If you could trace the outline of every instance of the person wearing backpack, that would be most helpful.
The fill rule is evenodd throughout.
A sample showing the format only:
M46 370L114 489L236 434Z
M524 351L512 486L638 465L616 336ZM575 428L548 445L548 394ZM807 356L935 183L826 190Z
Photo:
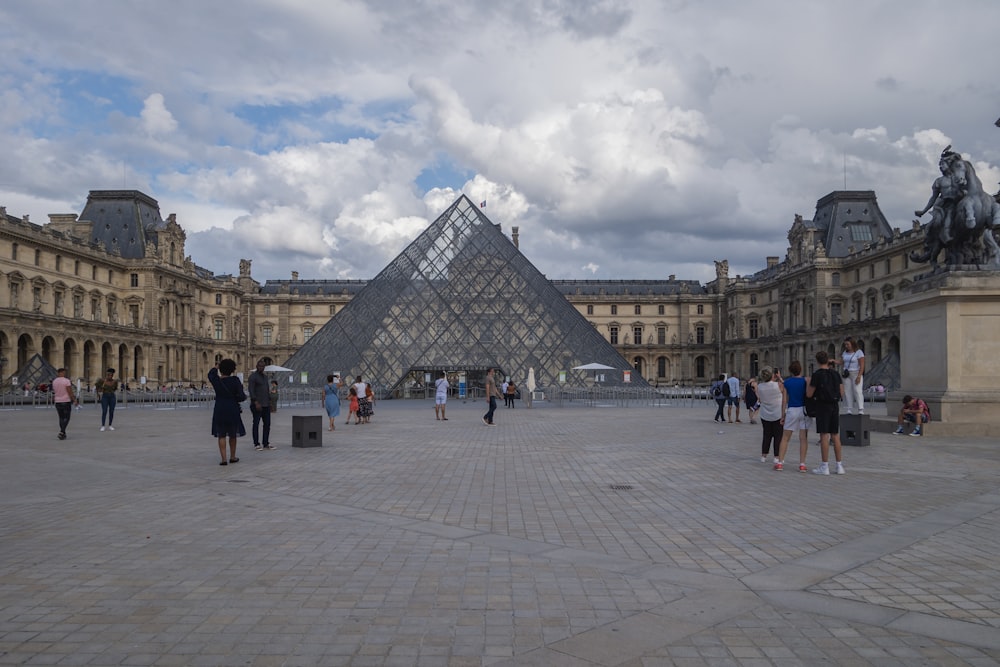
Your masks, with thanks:
M839 401L843 398L844 390L840 374L830 367L830 359L827 352L820 350L815 356L819 368L814 371L806 388L806 398L816 396L816 429L821 438L821 465L811 471L815 474L830 475L829 456L829 446L832 438L836 463L835 474L846 474L842 461L842 448L839 433Z
M717 410L714 421L719 422L725 422L724 410L726 403L726 398L723 392L723 388L726 384L725 375L720 375L718 379L711 385L710 394L717 404Z
M897 430L892 434L897 435L904 433L904 421L908 421L916 425L910 435L913 436L922 436L922 425L930 420L930 410L925 401L907 394L903 399L903 406L898 415L897 422Z

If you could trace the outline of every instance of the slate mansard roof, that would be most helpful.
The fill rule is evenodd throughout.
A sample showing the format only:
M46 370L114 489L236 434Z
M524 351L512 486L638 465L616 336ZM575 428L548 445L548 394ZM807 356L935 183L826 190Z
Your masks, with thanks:
M79 220L92 222L89 241L112 253L127 259L139 259L145 257L146 245L150 241L156 244L158 231L167 227L160 213L158 202L144 193L134 190L91 190Z

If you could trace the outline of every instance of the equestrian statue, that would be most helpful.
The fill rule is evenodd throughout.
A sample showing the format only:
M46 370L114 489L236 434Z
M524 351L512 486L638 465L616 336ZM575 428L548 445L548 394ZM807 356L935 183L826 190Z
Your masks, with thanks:
M972 265L981 268L1000 268L1000 249L993 231L1000 228L1000 204L994 196L986 193L971 163L952 150L949 144L942 153L938 164L941 175L933 183L931 196L924 208L914 212L918 218L931 211L931 219L927 225L922 252L911 252L910 260L921 263L929 262L935 272L942 270L937 259L943 249L945 253L945 263L949 268L964 265Z

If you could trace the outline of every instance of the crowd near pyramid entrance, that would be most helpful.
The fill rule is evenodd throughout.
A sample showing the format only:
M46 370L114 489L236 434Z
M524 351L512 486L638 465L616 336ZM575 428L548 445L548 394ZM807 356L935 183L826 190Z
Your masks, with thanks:
M523 383L532 369L538 386L551 386L561 381L582 384L594 375L573 367L596 363L611 367L603 376L604 384L614 385L626 382L646 387L645 380L632 371L631 365L524 255L484 212L463 194L284 364L312 384L323 381L327 375L338 371L346 379L361 375L389 396L412 383L422 383L444 371L457 388L481 386L487 368L497 369L497 375Z

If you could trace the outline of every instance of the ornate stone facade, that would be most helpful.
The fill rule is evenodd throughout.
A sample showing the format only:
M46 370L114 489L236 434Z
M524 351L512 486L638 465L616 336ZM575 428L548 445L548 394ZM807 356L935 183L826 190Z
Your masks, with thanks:
M49 224L39 225L0 210L0 353L5 381L37 351L55 366L67 366L70 376L90 383L111 365L130 384L145 379L150 387L178 383L200 385L217 358L234 357L241 372L248 372L258 357L281 364L366 285L365 280L269 280L262 284L251 276L251 260L240 260L238 275L218 275L191 262L184 252L185 233L173 215L162 221L156 201L137 191L92 191L82 215L51 215ZM816 349L837 353L846 334L859 339L868 356L869 381L898 382L898 366L891 363L899 348L899 322L888 303L927 266L910 262L909 253L922 247L924 231L916 222L905 232L889 227L871 191L834 192L819 200L813 221L796 215L789 232L786 258L768 257L764 269L750 276L729 276L728 261L716 261L716 279L706 284L688 280L553 280L570 303L652 384L702 385L723 371L746 377L764 366L786 368L792 359L800 359L809 370Z

